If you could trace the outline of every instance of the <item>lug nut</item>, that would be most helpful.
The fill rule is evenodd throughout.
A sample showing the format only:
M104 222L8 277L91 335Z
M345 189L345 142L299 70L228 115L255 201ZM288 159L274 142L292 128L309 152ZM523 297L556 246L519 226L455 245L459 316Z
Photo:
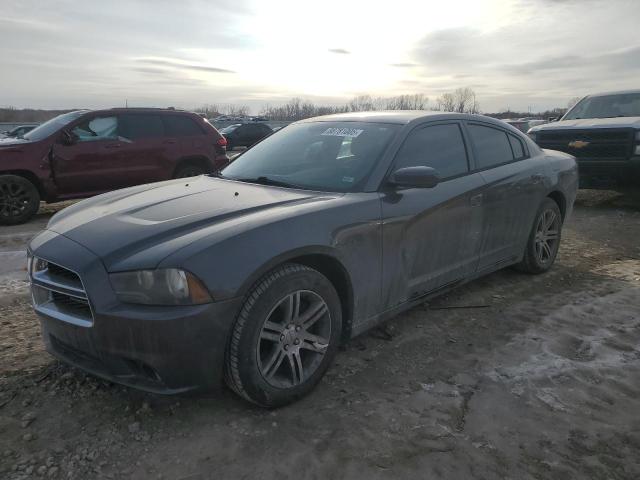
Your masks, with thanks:
M301 342L300 341L299 339L295 339L294 342L295 345L297 345Z
M282 335L281 334L280 341L284 341L285 337L286 336Z
M284 348L285 351L288 350L289 346L290 345L286 344L285 343Z
M302 330L301 329L301 327L300 326L296 326L295 330L298 331Z

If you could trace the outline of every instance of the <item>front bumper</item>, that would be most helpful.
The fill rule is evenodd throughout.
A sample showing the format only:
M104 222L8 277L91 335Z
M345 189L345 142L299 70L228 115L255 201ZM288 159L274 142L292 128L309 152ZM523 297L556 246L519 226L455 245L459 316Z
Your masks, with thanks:
M162 307L124 304L118 301L111 288L107 273L98 257L82 246L64 236L46 230L31 242L30 251L36 256L77 272L82 281L92 312L91 321L82 323L66 321L50 309L44 309L35 304L35 309L41 321L43 337L47 350L61 360L105 379L151 392L168 394L212 388L222 384L225 349L229 333L240 306L241 298L201 305Z

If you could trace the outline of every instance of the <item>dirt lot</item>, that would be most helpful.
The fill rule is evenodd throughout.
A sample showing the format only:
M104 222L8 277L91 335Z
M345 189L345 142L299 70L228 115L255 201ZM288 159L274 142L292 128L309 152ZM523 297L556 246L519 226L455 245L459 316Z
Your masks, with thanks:
M583 191L573 217L565 228L563 242L555 269L543 276L529 276L509 270L498 272L396 318L385 327L349 343L317 390L303 401L276 411L265 411L246 404L227 391L196 397L164 397L144 394L92 378L56 362L43 352L36 319L30 309L19 272L2 277L0 311L0 478L114 478L203 479L214 478L296 478L594 479L640 479L640 200L608 192ZM7 232L0 242L3 251L15 251L32 226Z

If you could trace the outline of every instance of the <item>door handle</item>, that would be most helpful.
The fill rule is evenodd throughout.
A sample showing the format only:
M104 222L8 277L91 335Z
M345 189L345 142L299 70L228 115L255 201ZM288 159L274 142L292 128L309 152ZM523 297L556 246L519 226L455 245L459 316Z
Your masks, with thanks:
M478 194L470 197L470 205L473 206L480 206L482 203L483 196L482 194Z
M166 140L162 143L165 144L175 144L177 143L176 140Z
M106 145L105 148L110 149L120 148L121 145L119 144L108 144L110 145Z

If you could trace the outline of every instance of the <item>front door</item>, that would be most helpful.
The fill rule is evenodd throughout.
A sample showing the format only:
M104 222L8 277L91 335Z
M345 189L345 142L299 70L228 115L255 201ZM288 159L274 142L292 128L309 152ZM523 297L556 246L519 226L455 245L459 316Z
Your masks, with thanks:
M55 181L60 197L86 196L127 186L126 163L122 156L123 139L119 138L119 130L118 117L114 115L100 115L84 117L78 123L71 127L71 134L73 138L73 144L69 145L58 142L54 145L52 153L52 167Z
M393 169L412 166L430 166L438 171L441 181L433 188L384 189L381 196L383 227L383 300L386 308L391 308L408 300L417 298L463 279L475 272L478 258L480 233L483 219L479 192L485 183L480 173L469 173L469 164L466 147L459 123L453 122L418 127L410 133L396 156Z

